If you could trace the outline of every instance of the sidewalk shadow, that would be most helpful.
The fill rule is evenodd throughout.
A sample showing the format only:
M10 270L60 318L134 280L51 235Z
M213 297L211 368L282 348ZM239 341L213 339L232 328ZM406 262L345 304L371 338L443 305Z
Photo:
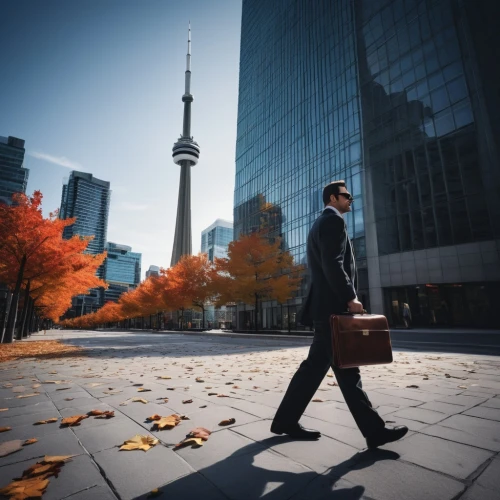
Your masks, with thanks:
M277 461L286 458L278 454L265 453L259 457L259 455L278 443L283 442L283 438L271 437L260 441L247 445L221 461L158 488L158 498L190 500L225 500L229 499L248 500L283 500L287 499L296 500L361 500L365 490L363 486L342 483L338 489L331 489L349 470L366 468L381 460L395 460L400 457L397 453L389 451L369 451L359 452L343 462L333 466L321 475L303 466L304 472L273 470L273 457ZM322 481L322 485L318 485L319 495L310 496L308 488L315 479ZM155 498L150 492L134 498L134 500L143 500ZM263 463L267 468L260 467ZM220 484L221 488L214 486Z

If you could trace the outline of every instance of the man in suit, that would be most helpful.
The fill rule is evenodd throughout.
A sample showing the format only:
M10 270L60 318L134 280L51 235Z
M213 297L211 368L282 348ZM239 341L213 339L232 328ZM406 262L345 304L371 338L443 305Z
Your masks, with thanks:
M348 192L344 181L336 181L325 186L323 193L324 211L313 225L309 233L307 243L307 254L311 283L308 295L299 320L304 324L314 326L315 334L307 359L302 363L292 379L271 426L271 432L278 434L287 434L292 438L317 439L321 436L318 431L306 429L299 424L299 420L331 366L348 407L367 442L368 448L374 448L401 438L409 431L405 426L386 428L383 420L372 406L362 386L359 368L337 369L334 365L329 323L330 315L344 312L363 313L363 305L358 299L356 291L356 268L353 250L342 215L350 211L353 198Z

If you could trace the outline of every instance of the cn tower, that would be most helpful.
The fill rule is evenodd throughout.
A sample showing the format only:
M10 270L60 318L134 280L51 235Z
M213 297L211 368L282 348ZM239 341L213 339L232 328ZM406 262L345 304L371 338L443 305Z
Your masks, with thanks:
M175 234L171 262L171 266L175 265L183 255L192 255L191 208L191 203L190 199L191 189L191 167L198 163L200 148L191 135L191 104L194 98L190 92L191 74L191 31L189 23L188 34L188 48L186 58L185 85L185 90L182 100L184 104L183 127L183 132L180 138L173 146L173 160L175 164L179 165L181 169L177 213Z

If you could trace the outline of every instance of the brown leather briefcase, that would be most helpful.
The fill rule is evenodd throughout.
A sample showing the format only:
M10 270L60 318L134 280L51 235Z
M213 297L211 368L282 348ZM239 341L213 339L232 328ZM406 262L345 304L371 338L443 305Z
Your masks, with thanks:
M368 314L347 314L331 315L330 320L334 360L334 365L339 368L346 368L389 363L393 361L390 333L386 317L382 315Z

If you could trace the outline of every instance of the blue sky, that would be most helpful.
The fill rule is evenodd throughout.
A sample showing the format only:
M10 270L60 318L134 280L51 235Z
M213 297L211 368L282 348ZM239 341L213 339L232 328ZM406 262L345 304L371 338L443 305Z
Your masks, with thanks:
M173 241L179 181L179 167L172 163L171 150L182 130L184 78L188 20L192 29L192 134L201 147L200 161L192 170L192 207L193 252L200 251L201 231L217 218L232 219L241 11L241 2L237 0L7 0L2 3L0 21L1 72L0 113L0 136L15 136L26 140L25 167L30 169L28 192L42 190L45 214L59 207L63 179L74 169L85 171L111 183L112 194L107 240L128 245L142 253L142 274L152 264L169 267Z

